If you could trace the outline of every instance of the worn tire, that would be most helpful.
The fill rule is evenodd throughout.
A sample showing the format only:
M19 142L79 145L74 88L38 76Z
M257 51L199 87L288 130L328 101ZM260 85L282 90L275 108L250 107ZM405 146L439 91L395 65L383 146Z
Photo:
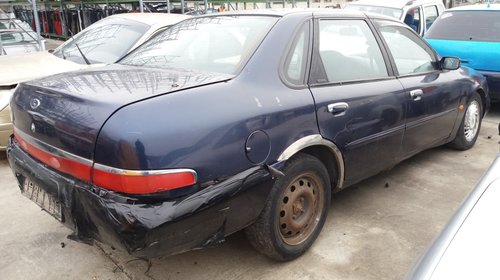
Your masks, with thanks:
M449 146L455 149L460 150L467 150L471 148L475 143L479 134L480 129L483 115L483 106L481 98L476 92L469 102L465 110L464 116L461 122L461 124L453 141L449 143Z
M331 187L328 173L326 168L317 158L307 154L299 154L288 161L283 171L285 176L277 179L268 197L264 208L256 222L244 230L249 241L256 250L275 260L286 261L299 257L311 246L319 234L323 226L329 209L331 197Z

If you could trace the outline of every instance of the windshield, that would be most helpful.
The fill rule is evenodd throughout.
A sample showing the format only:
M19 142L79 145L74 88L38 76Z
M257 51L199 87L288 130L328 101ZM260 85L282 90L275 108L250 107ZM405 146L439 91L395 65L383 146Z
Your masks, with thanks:
M26 33L28 32L18 31L3 31L5 32L0 32L0 36L1 42L4 45L10 45L24 43L36 43L35 39L33 38L37 38L37 34L33 32L29 32L29 34Z
M346 10L352 10L366 12L376 13L381 14L395 18L400 19L402 14L402 9L387 7L380 6L362 5L350 4L345 7Z
M468 41L500 42L500 11L452 11L446 12L437 20L435 22L427 33L425 37L429 39L455 40Z
M130 65L167 68L180 68L234 74L239 68L254 51L276 21L277 17L259 16L219 16L215 17L208 17L196 18L184 21L164 31L129 54L119 63Z
M84 64L85 62L75 44L76 42L87 59L92 63L114 63L129 51L131 47L135 44L148 29L148 25L135 21L114 17L116 18L105 18L90 26L74 36L74 40L69 40L54 51L53 54L57 56L77 63Z

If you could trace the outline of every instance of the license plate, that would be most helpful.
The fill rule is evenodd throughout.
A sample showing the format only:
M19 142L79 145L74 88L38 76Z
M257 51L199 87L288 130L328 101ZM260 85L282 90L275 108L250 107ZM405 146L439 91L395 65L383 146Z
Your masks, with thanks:
M44 210L53 216L58 220L62 222L62 216L61 205L54 196L50 195L44 190L40 187L28 179L26 179L24 183L22 194L34 202L38 205Z

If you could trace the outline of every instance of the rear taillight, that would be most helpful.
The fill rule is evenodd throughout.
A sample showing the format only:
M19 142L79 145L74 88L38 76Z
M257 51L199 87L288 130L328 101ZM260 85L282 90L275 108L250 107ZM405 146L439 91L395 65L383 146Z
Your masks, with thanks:
M105 189L122 193L135 194L148 194L176 189L194 185L197 181L197 175L195 171L190 169L145 170L129 170L119 169L98 164L93 164L91 161L63 151L59 149L43 143L15 129L14 136L21 148L33 157L54 169L77 178L94 184Z
M26 152L36 159L53 168L61 172L85 181L90 182L90 177L92 166L92 161L61 151L59 149L46 144L43 144L27 135L15 129L14 132L14 137L21 147Z
M157 170L145 171L127 170L112 168L103 165L95 164L92 172L93 183L98 186L118 192L134 194L145 194L171 190L193 185L197 182L197 176L195 170L185 169Z

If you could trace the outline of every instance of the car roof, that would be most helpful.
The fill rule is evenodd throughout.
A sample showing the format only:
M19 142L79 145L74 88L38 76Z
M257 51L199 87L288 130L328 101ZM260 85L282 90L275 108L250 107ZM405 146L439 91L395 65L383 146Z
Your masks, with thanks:
M125 13L113 15L107 18L120 18L125 19L132 20L146 24L150 26L157 25L163 25L165 26L174 24L180 21L192 17L188 15L161 13Z
M227 15L259 15L280 16L285 16L291 14L297 14L304 13L311 14L315 11L325 11L333 9L309 8L279 8L277 9L261 9L247 10L243 10L227 11L222 13L208 14L212 16Z
M299 14L308 15L328 15L342 17L374 18L379 18L391 20L394 20L394 18L375 13L364 12L358 11L338 9L324 8L287 8L283 9L266 9L244 10L228 11L228 12L203 15L201 17L207 16L240 15L252 15L275 16L284 17L290 15L295 15Z
M361 0L357 1L354 1L349 4L364 5L377 6L394 8L398 8L402 9L406 6L415 5L420 5L430 3L435 3L440 1L432 0L379 0L375 1L371 0Z
M456 8L449 9L446 11L490 11L488 10L495 11L500 11L500 4L475 4L477 5L472 5L456 7Z

